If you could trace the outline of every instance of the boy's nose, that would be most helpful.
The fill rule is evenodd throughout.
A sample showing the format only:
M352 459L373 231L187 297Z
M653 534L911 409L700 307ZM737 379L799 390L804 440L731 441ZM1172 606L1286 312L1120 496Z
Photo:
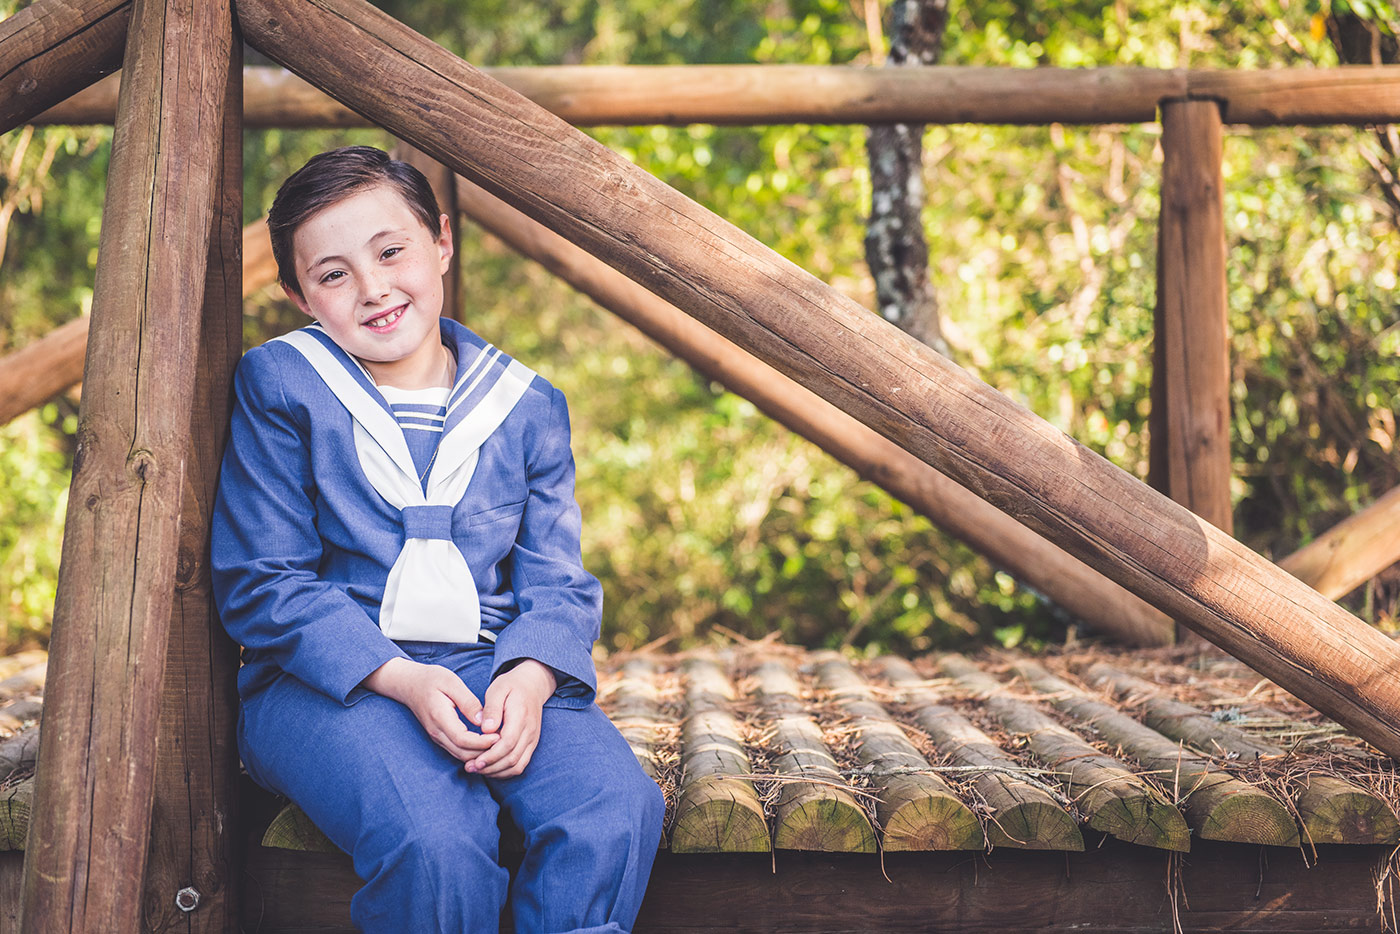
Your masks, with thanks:
M362 298L365 304L373 304L383 299L388 294L390 290L387 278L382 276L367 276L362 281Z

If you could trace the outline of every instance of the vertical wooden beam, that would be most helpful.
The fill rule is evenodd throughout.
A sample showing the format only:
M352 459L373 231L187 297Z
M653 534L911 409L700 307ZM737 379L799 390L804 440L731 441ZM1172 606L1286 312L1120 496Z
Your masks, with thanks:
M1162 410L1154 421L1155 479L1163 492L1227 534L1234 533L1230 492L1229 353L1222 163L1223 131L1219 104L1208 100L1170 100L1162 103L1163 162L1152 399ZM1178 625L1178 639L1195 637Z
M460 247L461 223L457 200L456 175L448 167L420 150L406 143L400 143L394 150L393 156L418 168L429 181L441 212L448 215L454 247ZM455 251L444 279L444 304L442 314L460 322L464 321L460 254Z
M132 12L131 0L40 0L0 22L0 133L4 133L73 95L120 67L124 42Z
M239 650L222 629L212 597L209 569L209 524L232 403L232 375L242 351L242 124L241 37L234 37L225 102L222 155L209 248L184 497L182 504L175 592L160 713L156 781L143 909L143 930L189 934L223 934L237 930L239 874L237 855L242 842L237 806L236 689Z
M34 934L63 931L123 934L138 932L155 771L156 729L179 550L179 523L189 433L201 305L222 139L232 36L229 0L136 0L127 48L100 245L85 380L55 612L39 776L24 874L23 931Z

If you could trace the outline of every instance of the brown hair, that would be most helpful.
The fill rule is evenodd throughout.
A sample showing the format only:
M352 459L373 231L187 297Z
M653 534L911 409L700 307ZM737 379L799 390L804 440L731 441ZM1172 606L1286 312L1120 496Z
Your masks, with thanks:
M399 194L413 213L433 233L438 231L440 213L434 193L424 175L410 164L390 158L388 154L374 147L352 146L328 151L313 157L282 184L269 211L267 220L274 257L282 284L298 296L303 295L293 261L293 237L297 228L314 214L352 194L377 185L387 185Z

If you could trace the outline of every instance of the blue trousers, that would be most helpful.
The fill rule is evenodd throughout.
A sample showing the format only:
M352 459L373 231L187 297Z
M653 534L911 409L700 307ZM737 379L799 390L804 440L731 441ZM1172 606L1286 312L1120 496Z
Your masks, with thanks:
M292 799L335 844L350 854L364 884L352 900L352 919L365 934L455 934L496 931L507 898L517 932L626 932L639 911L659 839L664 810L660 789L642 771L626 742L595 704L581 709L545 706L537 750L521 777L494 779L466 773L460 762L432 743L407 707L374 693L347 707L286 674L243 705L239 735L243 761L255 781ZM484 697L492 659L490 646L409 643L403 646L417 659L455 670L479 699ZM513 882L498 861L498 818L502 812L524 835L525 855Z

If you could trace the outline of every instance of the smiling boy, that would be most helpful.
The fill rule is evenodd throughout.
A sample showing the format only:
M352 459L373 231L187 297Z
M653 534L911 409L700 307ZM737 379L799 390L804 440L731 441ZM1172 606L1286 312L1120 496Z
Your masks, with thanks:
M224 625L243 648L239 749L254 780L293 799L353 861L365 884L351 901L354 922L368 932L494 931L506 901L520 931L626 931L636 917L658 840L662 808L659 791L596 704L591 647L599 632L601 589L581 565L567 410L562 392L442 313L443 277L453 249L449 228L420 172L365 146L318 155L285 182L268 216L275 256L287 295L316 323L247 353L235 378L236 405L214 518L212 551L215 591ZM499 864L497 818L501 810L524 833L526 853L513 885Z

